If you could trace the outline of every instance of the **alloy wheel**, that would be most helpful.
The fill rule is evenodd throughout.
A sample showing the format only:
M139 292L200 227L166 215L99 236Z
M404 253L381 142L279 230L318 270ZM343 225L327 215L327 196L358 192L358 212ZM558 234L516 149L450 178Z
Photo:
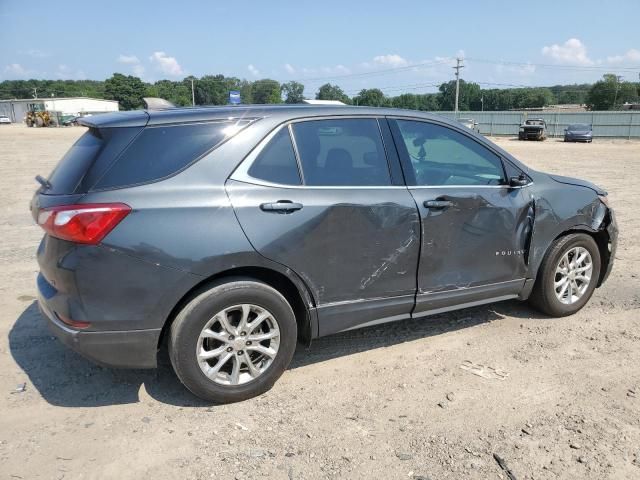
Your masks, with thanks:
M241 304L226 308L216 314L206 323L199 336L196 349L197 361L203 373L215 383L223 385L239 385L248 383L259 377L270 367L277 355L280 343L280 332L277 320L268 310L254 304Z
M554 281L554 289L556 296L561 303L568 305L575 303L580 300L587 290L591 282L593 269L593 263L591 255L586 248L578 246L570 249L562 256L557 266Z

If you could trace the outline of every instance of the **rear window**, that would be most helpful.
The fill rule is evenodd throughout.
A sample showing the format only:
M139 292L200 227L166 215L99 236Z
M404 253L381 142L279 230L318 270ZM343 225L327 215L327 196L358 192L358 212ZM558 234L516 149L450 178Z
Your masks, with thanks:
M197 124L146 127L130 146L121 155L92 189L96 190L123 187L159 180L176 173L189 165L220 143L227 137L237 132L239 128L246 126L249 122L226 121Z
M56 195L61 194L86 193L88 186L92 185L112 162L115 157L129 144L142 129L141 127L129 127L98 130L93 127L82 135L59 162L54 171L50 174L48 179L51 185L50 189L43 193Z

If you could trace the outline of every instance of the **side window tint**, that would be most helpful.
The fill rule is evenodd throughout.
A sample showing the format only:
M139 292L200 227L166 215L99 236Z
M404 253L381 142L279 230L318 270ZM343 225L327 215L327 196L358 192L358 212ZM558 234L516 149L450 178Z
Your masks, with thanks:
M438 125L424 122L399 120L397 121L416 179L416 184L422 186L465 185L499 185L504 183L504 173L500 157L474 140L452 129Z
M287 185L300 185L301 183L296 159L288 129L285 127L280 130L263 149L253 162L248 172L248 174L252 177L270 182Z
M514 177L519 177L523 172L519 169L517 168L507 161L505 161L504 164L507 179Z
M300 157L306 186L383 186L392 185L385 152L377 120L373 119L335 119L299 122L293 125L294 135Z
M146 127L129 147L122 154L94 187L98 189L120 187L159 180L175 173L186 167L228 137L238 131L237 127L245 125L249 122L239 123L226 121L209 123L166 126L156 126Z

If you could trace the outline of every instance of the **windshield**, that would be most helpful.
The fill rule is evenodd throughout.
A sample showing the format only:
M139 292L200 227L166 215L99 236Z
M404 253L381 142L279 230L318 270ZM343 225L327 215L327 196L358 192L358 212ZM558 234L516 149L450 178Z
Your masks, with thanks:
M531 125L542 126L544 125L544 121L540 120L528 120L524 123L527 125Z
M591 130L591 126L586 124L573 124L568 126L568 130L573 131Z

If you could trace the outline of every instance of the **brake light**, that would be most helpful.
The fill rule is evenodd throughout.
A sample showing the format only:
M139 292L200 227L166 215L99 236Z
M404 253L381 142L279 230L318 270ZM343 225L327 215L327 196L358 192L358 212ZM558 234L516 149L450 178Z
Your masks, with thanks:
M131 212L131 207L122 203L104 203L100 204L86 204L68 205L42 209L38 213L38 223L50 236L77 243L94 245L99 243L113 228Z
M77 329L85 329L91 326L92 325L88 322L80 321L73 320L69 318L58 313L55 313L56 317L62 321L62 322L71 327Z

